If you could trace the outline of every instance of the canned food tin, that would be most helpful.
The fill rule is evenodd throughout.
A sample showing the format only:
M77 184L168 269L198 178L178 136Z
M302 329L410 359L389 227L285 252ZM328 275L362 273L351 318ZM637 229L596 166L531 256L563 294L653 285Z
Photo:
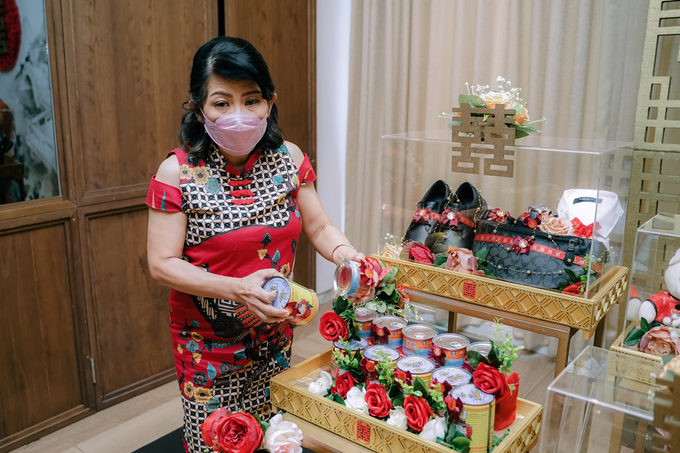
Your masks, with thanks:
M358 335L362 337L366 338L370 336L374 320L377 316L377 312L363 307L355 308L355 318L357 330Z
M363 338L359 340L354 340L350 342L347 348L338 341L333 342L333 349L338 351L342 354L347 354L348 349L352 354L357 350L363 351L364 349L368 347L368 341ZM335 356L332 356L331 365L331 375L336 378L341 375L347 372L339 367L336 361Z
M402 330L408 323L405 319L394 316L383 316L375 319L374 324L379 328L386 329L388 332L388 345L394 347L401 347L403 343L402 336Z
M378 380L379 374L376 368L377 364L386 357L394 366L401 355L399 351L393 347L381 345L372 345L374 346L369 346L363 350L363 355L367 360L367 385L372 381Z
M360 278L360 265L357 261L343 260L337 265L335 272L333 282L335 293L343 298L352 297L364 297L370 293L371 287L367 285L361 285Z
M315 292L283 277L272 277L264 282L263 287L266 291L275 292L277 297L270 303L275 307L281 309L286 309L292 317L291 323L300 326L305 325L312 321L317 314L319 305L317 296Z
M434 348L434 355L438 356L443 354L445 356L444 365L458 367L463 366L465 360L467 348L469 346L470 342L468 338L459 334L448 333L437 335L433 340Z
M403 343L402 350L406 355L416 355L425 357L429 355L429 351L432 340L435 335L437 335L437 330L429 325L421 324L407 325L402 330Z
M472 379L472 374L462 368L446 366L436 369L432 374L432 379L440 383L446 381L455 388L464 385L469 384Z
M491 349L491 344L487 341L488 342L481 341L483 342L478 342L472 343L467 347L468 351L475 351L481 354L482 356L487 357Z
M421 378L428 387L430 383L432 374L436 367L435 363L428 359L423 357L403 357L397 360L396 365L397 369L405 372L408 371L411 373L413 380L417 377Z
M495 399L493 395L485 393L480 390L473 384L467 384L453 389L450 394L455 398L460 398L463 403L463 412L461 415L465 422L472 427L472 435L470 445L470 452L486 452L493 446L493 429L495 413Z

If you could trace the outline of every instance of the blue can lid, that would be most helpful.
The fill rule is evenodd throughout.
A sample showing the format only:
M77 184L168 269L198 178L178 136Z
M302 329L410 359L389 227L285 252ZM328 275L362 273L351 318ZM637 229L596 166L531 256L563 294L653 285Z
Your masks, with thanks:
M288 281L282 277L272 277L263 283L263 289L270 292L275 292L276 296L272 302L271 300L271 305L279 309L283 309L290 300L291 294L291 287Z

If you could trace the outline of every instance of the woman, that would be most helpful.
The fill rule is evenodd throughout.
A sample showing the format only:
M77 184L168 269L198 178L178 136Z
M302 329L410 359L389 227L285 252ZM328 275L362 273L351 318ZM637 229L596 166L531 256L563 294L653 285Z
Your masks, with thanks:
M269 379L289 366L292 333L287 311L269 305L274 295L261 287L266 278L291 275L300 231L324 258L337 263L343 259L363 259L340 231L331 224L312 185L315 175L308 159L295 144L284 141L278 125L275 89L265 61L256 49L245 40L220 36L202 46L194 56L189 95L178 138L180 144L160 166L150 185L147 201L149 207L148 260L152 276L159 283L173 288L170 298L170 323L178 380L182 394L187 451L202 452L205 447L200 437L200 425L211 412L219 407L259 414L269 419Z

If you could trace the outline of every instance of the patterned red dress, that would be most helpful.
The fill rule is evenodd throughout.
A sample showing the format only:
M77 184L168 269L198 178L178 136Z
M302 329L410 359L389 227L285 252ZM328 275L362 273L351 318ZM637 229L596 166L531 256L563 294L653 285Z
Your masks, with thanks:
M316 178L306 154L299 170L285 146L275 150L256 151L249 159L241 172L237 171L214 146L202 161L180 149L173 150L180 163L180 190L152 178L146 202L152 209L184 212L188 221L182 258L208 272L231 277L244 277L259 269L274 268L286 276L292 272L297 244L302 225L296 197L300 186L313 182ZM185 416L185 440L188 452L201 451L205 448L200 435L200 425L211 412L220 407L260 414L266 419L270 413L269 378L289 367L292 330L289 323L265 324L238 302L190 295L173 289L170 296L170 323L178 380L182 394Z

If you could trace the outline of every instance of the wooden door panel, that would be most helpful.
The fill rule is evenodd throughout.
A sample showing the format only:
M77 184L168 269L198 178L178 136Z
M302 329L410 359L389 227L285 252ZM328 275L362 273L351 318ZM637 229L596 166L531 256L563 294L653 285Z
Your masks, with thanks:
M316 13L314 0L288 0L284 2L277 0L225 0L225 35L246 39L254 45L266 60L272 77L276 86L280 122L286 139L298 145L309 157L316 170L316 57L315 53ZM315 251L303 235L300 239L296 258L294 278L297 282L310 288L314 288L316 283L315 266Z
M0 439L11 436L82 405L83 399L79 374L72 299L73 295L69 275L67 227L63 222L0 235L0 274L3 281L1 298L3 314L0 319L0 383Z
M79 205L145 195L149 179L170 150L177 146L176 137L183 111L181 105L186 101L192 58L196 50L216 33L216 2L212 0L195 1L177 0L139 0L131 1L109 0L69 0L78 5L72 9L71 23L72 47L67 47L67 58L70 62L69 93L72 114L77 119L72 122L77 195Z
M157 285L150 276L146 256L146 245L148 214L148 207L136 205L117 211L86 214L87 263L97 341L97 379L98 393L104 403L128 393L138 393L143 382L156 379L165 380L174 373L172 349L169 327L168 289Z

